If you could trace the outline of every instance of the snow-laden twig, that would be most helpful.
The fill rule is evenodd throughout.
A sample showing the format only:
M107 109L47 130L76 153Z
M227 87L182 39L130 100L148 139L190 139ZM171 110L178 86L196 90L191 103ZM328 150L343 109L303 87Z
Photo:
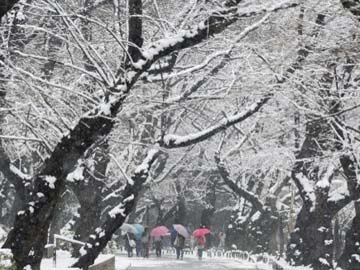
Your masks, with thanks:
M108 155L113 159L123 175L129 185L133 185L134 183L132 179L130 178L132 177L129 177L121 166L120 164L114 155L110 154Z
M235 114L224 119L217 124L211 127L197 133L192 134L185 136L180 136L172 134L166 135L158 141L162 147L169 148L185 147L195 143L201 142L205 140L213 135L218 133L224 130L228 127L235 124L243 121L250 117L261 109L262 106L268 102L271 96L264 97L259 100L240 113Z
M1 140L2 139L15 140L32 141L37 142L41 142L42 144L43 140L36 138L25 137L19 136L14 136L4 135L0 135Z

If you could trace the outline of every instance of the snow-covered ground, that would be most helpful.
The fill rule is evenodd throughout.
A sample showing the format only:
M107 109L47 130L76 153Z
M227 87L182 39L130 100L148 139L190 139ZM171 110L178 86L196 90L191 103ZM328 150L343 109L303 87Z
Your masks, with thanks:
M76 259L72 258L71 257L69 252L63 251L59 250L61 251L57 251L56 260L50 259L43 259L42 262L41 266L41 270L48 270L52 269L61 270L71 269L70 267L74 262L75 264ZM97 263L101 261L102 261L108 257L113 256L111 255L100 255L98 259L94 262Z
M227 259L213 258L205 258L200 261L195 258L191 257L186 257L182 260L176 260L174 256L167 256L160 258L150 258L146 259L142 258L129 258L120 256L116 256L116 270L122 270L126 269L137 270L149 270L153 269L170 270L221 270L225 269L229 270L233 269L246 270L256 269L254 264L246 263L234 260Z
M161 258L152 257L148 258L135 257L129 258L123 255L116 255L116 270L124 270L126 269L143 270L159 269L164 270L210 270L214 269L219 270L226 269L230 270L232 269L251 270L256 268L254 264L243 262L238 260L221 258L207 258L206 256L200 261L193 255L184 256L184 260L176 260L175 255L166 255ZM41 266L41 270L50 270L54 269L59 270L63 270L68 269L74 261L74 259L70 258L69 253L65 252L57 252L56 267L55 269L55 262L51 259L44 259ZM102 255L102 259L108 255Z

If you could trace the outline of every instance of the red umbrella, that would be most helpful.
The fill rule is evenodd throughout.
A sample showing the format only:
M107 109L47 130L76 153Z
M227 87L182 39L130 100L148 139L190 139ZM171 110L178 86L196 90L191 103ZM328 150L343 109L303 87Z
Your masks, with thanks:
M193 232L192 235L196 237L201 237L205 235L210 233L210 230L206 228L200 228L202 229L198 229Z
M156 237L166 235L169 231L169 229L167 227L163 226L159 226L155 228L151 230L151 231L150 235Z

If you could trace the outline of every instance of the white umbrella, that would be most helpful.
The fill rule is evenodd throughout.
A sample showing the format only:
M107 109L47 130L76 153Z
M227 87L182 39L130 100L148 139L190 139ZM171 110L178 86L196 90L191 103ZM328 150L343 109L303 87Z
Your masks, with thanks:
M124 223L120 228L123 232L132 233L134 234L137 233L137 230L134 225L128 224L129 223Z

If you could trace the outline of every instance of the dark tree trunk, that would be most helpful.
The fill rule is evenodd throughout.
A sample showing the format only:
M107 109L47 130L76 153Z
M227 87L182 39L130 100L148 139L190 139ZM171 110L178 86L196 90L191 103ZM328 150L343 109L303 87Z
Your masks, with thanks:
M83 165L84 166L83 175L84 179L77 181L71 185L70 185L78 200L80 205L78 210L79 218L76 222L74 227L75 229L75 234L74 239L85 242L90 234L100 225L101 219L101 213L104 208L102 203L103 199L107 192L106 183L106 171L110 160L108 154L108 141L98 143L100 144L92 151L86 155L86 160ZM75 257L80 257L79 249L80 249L79 245L75 245L73 255ZM87 161L90 161L90 168L87 164Z
M201 214L201 218L200 222L201 226L208 228L211 228L212 222L213 217L215 212L216 196L217 177L216 175L212 175L209 177L209 181L208 186L206 190L205 202L206 204L205 209L202 210Z
M313 211L310 211L303 206L299 214L298 214L294 231L291 233L291 237L287 249L287 258L293 265L311 265L316 270L328 270L332 268L333 246L332 217L326 210L326 208L320 208Z
M177 206L174 219L174 223L177 224L181 224L185 225L186 223L187 214L186 207L186 203L183 190L181 184L179 180L176 180L175 183L175 187L177 194L176 202L176 206Z
M285 240L284 225L283 218L280 214L279 219L279 225L278 229L279 233L279 256L282 257L283 257L285 249Z
M342 254L338 262L338 266L345 270L359 270L360 268L360 211L360 202L355 203L356 214L352 221L351 228L347 231L345 241L345 246Z
M334 224L334 257L335 261L338 261L339 257L340 259L342 248L341 232L340 229L339 220L338 216L336 216Z
M18 2L20 1L18 0L2 0L0 3L0 19L9 11L11 10L14 5Z
M124 222L128 215L133 210L135 201L137 198L142 187L148 176L149 170L156 159L159 153L157 150L153 150L148 153L148 155L141 166L140 165L141 170L135 172L134 176L132 178L133 183L128 183L123 191L121 200L119 205L111 211L109 213L106 220L100 230L96 230L93 236L89 238L84 248L85 255L81 256L73 266L76 267L86 269L91 265L92 265L97 257L111 239L112 236L116 231Z

